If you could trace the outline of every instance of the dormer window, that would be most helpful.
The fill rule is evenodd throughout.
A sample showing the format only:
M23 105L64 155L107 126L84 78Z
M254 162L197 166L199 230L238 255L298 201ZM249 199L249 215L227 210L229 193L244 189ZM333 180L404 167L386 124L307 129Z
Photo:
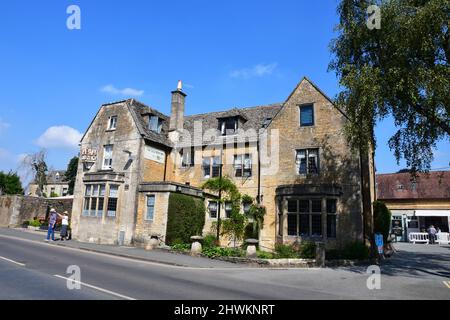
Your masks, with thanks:
M262 126L263 128L267 128L267 127L270 123L272 119L273 118L265 118Z
M157 116L153 115L150 115L149 118L149 129L157 133L161 133L162 127L162 119Z
M236 134L236 133L238 129L238 118L236 117L231 117L227 118L223 118L219 119L219 125L218 129L220 130L222 136L223 135L231 135Z
M109 130L115 130L117 125L117 118L119 117L115 116L111 116L110 118L109 116L108 129Z

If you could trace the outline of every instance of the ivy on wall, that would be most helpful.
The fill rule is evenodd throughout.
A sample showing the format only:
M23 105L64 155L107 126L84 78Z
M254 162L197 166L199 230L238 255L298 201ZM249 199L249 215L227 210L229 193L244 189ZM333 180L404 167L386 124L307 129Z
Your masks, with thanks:
M190 237L196 235L201 235L205 222L205 207L203 199L196 198L191 196L175 193L171 193L169 199L167 228L166 237L166 243L170 245L180 243L190 243Z

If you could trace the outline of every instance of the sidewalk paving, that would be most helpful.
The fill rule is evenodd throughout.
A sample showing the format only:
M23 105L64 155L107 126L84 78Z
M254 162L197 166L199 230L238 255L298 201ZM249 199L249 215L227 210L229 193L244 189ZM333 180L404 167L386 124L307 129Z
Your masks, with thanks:
M94 252L107 254L134 259L176 266L202 268L238 268L239 266L233 263L200 257L194 257L184 254L175 253L162 249L158 249L149 251L141 248L122 246L105 245L90 243L85 243L74 240L63 241L49 242L49 245L55 245L79 249ZM39 242L43 242L46 237L46 232L40 231L36 231L20 228L0 228L0 235L15 237ZM59 239L59 234L55 232L55 238Z

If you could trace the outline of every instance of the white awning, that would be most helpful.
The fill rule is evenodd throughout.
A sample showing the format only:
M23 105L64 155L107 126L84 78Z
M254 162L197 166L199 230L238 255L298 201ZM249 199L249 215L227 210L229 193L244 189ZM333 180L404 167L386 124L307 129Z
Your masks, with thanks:
M415 210L415 215L418 216L429 216L427 217L434 216L438 216L442 217L445 216L449 216L450 218L450 210Z

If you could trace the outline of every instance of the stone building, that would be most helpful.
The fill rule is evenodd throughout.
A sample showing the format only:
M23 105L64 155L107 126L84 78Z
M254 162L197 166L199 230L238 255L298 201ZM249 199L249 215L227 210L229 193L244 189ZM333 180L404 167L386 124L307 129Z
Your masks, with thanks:
M376 175L377 198L385 203L387 207L391 210L392 216L391 229L396 235L397 241L407 241L409 232L421 232L429 228L430 224L440 228L442 232L449 232L450 218L450 171L434 171L427 173L419 173L416 179L412 179L411 174L406 172L402 173L380 174Z
M63 197L68 195L69 186L69 182L65 179L65 175L66 171L64 170L53 170L49 171L46 178L47 182L43 187L42 191L47 197L51 197L52 194L56 195L59 197ZM33 196L38 196L38 185L33 180L29 185L28 195Z
M73 236L80 240L100 243L144 245L153 233L161 235L163 240L166 232L168 202L171 193L181 193L204 200L207 209L203 234L208 233L218 214L224 219L229 215L229 207L226 203L219 206L215 197L202 191L200 187L209 177L228 176L233 180L242 194L250 195L266 207L264 226L260 233L260 242L263 248L272 249L276 243L289 243L306 239L325 241L328 246L335 246L349 241L362 240L364 231L368 234L372 224L371 204L374 198L374 176L372 155L362 156L350 149L342 129L347 118L319 88L305 77L283 103L244 108L235 108L225 111L185 116L185 94L180 85L172 92L171 113L169 117L155 109L133 99L103 104L81 140L81 155L75 188L73 211ZM242 203L242 212L249 208ZM227 239L222 239L223 244L228 244Z

